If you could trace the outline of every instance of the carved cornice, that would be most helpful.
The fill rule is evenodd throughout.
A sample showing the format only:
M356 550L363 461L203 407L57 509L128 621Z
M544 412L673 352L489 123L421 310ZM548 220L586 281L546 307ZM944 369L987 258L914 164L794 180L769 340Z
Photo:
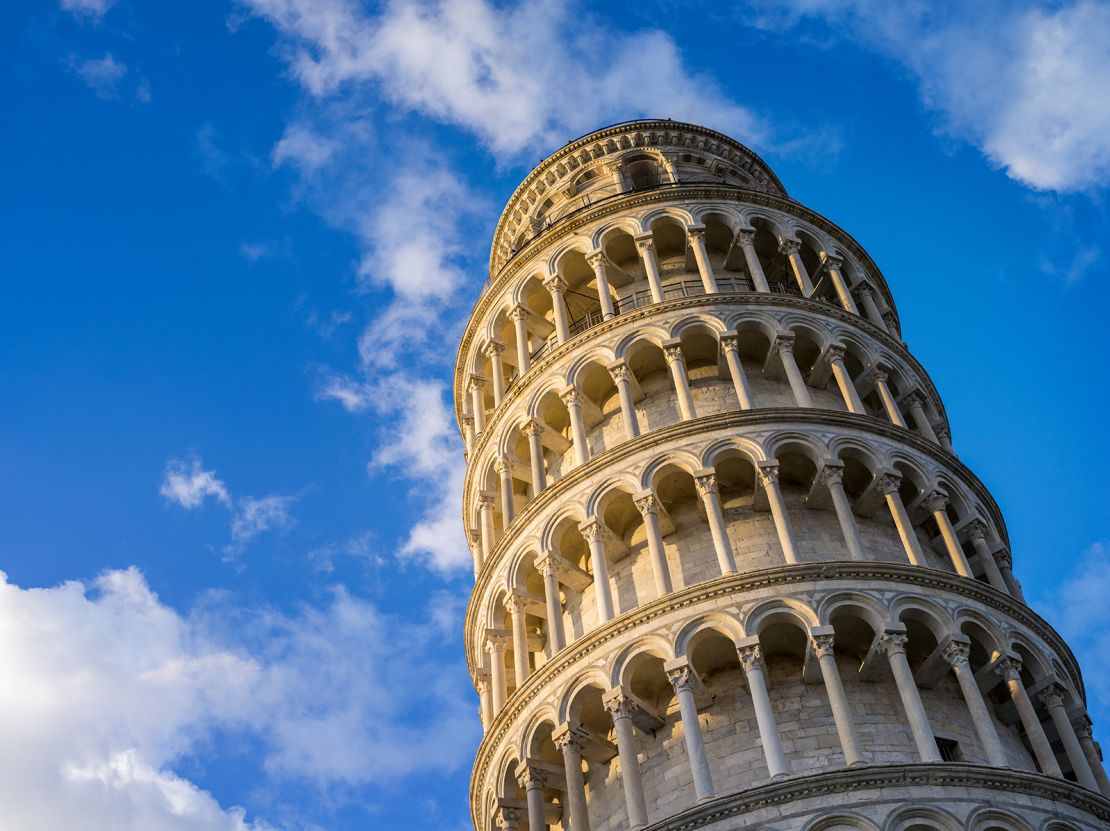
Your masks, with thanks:
M585 343L625 325L638 323L653 316L694 308L723 306L727 307L778 306L789 310L801 307L835 318L839 322L855 327L882 345L897 353L922 380L943 424L947 426L947 416L940 395L926 370L900 341L863 318L822 302L786 295L747 292L740 294L722 293L670 300L616 316L589 328L547 353L506 391L500 404L488 415L484 431L473 450L471 458L478 458L493 435L499 435L500 422L518 398L525 395L530 380L542 377L545 371L580 350ZM456 416L461 425L464 387L462 379L471 375L459 376L457 371L454 391Z
M672 592L615 618L567 646L542 667L531 674L522 686L511 694L505 705L488 726L477 753L471 782L483 782L487 769L508 734L535 699L546 692L554 679L574 668L588 665L596 651L613 641L625 644L628 634L638 629L647 630L653 622L676 611L706 603L718 607L744 593L765 589L811 584L839 592L845 584L856 590L868 590L863 581L895 582L933 594L941 592L972 600L1007 616L1036 634L1062 660L1080 697L1085 701L1085 693L1075 657L1062 637L1042 618L1022 603L984 583L928 568L879 562L855 562L845 561L785 565L721 577ZM474 609L473 602L467 613L467 656L472 668Z

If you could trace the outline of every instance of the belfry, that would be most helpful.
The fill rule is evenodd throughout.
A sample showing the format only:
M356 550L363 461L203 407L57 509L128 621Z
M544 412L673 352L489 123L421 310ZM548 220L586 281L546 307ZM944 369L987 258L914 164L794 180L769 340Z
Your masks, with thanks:
M476 831L609 831L700 828L793 831L1088 831L1110 827L1110 787L1091 728L1079 666L1060 634L1028 607L1011 568L1010 542L999 507L953 447L943 401L903 341L894 300L877 266L850 234L794 200L760 157L725 135L692 124L649 120L614 125L569 143L535 168L508 201L493 238L489 284L476 304L460 345L453 390L467 455L463 513L477 577L465 620L466 653L485 725L471 780L471 814Z

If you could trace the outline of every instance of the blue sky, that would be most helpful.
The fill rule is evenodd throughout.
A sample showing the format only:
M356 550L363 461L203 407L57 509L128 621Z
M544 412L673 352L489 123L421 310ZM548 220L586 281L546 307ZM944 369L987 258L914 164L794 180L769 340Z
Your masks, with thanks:
M471 574L457 522L461 456L445 393L459 331L480 286L499 209L533 164L566 141L608 123L646 115L700 121L746 141L771 164L793 196L845 227L872 253L896 295L906 339L945 397L958 453L993 491L1008 520L1018 577L1082 658L1097 733L1109 742L1110 528L1104 443L1110 160L1110 6L1103 3L886 4L861 0L767 0L713 13L687 2L491 4L483 0L369 4L351 0L9 0L0 12L3 292L0 302L0 487L0 667L0 824L15 828L255 829L465 828L468 767L478 738L476 703L462 657L461 620Z

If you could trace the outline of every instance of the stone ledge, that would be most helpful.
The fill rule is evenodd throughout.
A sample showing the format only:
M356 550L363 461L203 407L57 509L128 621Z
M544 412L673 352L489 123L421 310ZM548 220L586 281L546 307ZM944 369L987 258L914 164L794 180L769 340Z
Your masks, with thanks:
M939 795L935 789L944 787L979 788L992 794L1017 793L1068 804L1104 822L1110 823L1110 800L1070 782L1038 774L955 763L923 765L871 766L805 776L768 784L712 799L648 826L648 831L683 831L701 827L763 808L836 793L889 787L929 788L931 801Z

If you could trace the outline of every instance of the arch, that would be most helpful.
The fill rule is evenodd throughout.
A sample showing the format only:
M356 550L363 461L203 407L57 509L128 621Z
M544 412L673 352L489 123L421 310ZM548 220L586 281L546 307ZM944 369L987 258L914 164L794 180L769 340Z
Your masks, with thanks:
M706 313L695 313L684 317L672 325L668 334L668 338L680 338L689 333L699 331L708 331L715 339L727 332L727 328L719 318L712 314Z
M596 667L589 667L578 675L567 685L559 699L556 709L559 723L564 723L571 719L574 702L584 690L591 687L596 687L604 692L609 686L609 679L603 669Z
M983 806L972 813L966 824L968 831L1034 831L1029 825L1014 813L992 806Z
M686 656L689 648L697 635L709 631L718 633L731 640L734 644L741 640L745 637L743 628L736 618L722 612L708 612L693 619L685 624L679 632L675 639L674 653L676 657Z
M602 505L609 497L618 493L624 493L630 495L637 493L640 488L638 481L633 475L626 473L620 473L611 477L596 487L590 494L585 503L585 511L587 516L598 516Z
M754 466L762 461L766 461L767 457L761 444L752 439L740 436L731 437L717 440L706 446L700 453L701 467L706 468L715 467L719 459L726 454L738 454L742 456Z
M845 831L849 829L856 831L879 831L878 826L871 820L861 815L853 813L836 813L817 817L804 827L804 831Z
M954 816L939 808L910 805L897 810L890 814L883 826L883 831L962 831L962 825Z
M521 734L521 743L518 749L520 757L524 758L536 755L533 748L537 736L545 726L549 725L552 731L559 725L556 709L545 703L541 705L531 716L526 723L526 727Z
M639 485L641 489L653 488L653 479L663 468L672 465L692 475L699 467L699 458L694 452L680 448L668 451L650 461L645 467L639 477Z
M648 634L643 636L635 642L625 647L613 660L609 671L611 687L627 687L627 671L637 657L644 655L651 655L666 661L675 658L670 641L658 634Z
M903 594L894 597L890 603L891 617L894 621L904 622L912 620L920 623L931 632L934 638L939 642L959 631L950 614L941 604L917 594Z
M807 636L810 628L820 625L820 619L815 610L805 602L794 598L774 598L759 603L742 618L743 631L749 636L757 636L768 626L774 623L785 622L792 623L803 630Z
M877 633L881 633L883 629L890 621L889 610L872 596L862 592L848 590L833 593L822 599L818 607L818 619L822 625L830 624L834 616L844 610L851 609Z

